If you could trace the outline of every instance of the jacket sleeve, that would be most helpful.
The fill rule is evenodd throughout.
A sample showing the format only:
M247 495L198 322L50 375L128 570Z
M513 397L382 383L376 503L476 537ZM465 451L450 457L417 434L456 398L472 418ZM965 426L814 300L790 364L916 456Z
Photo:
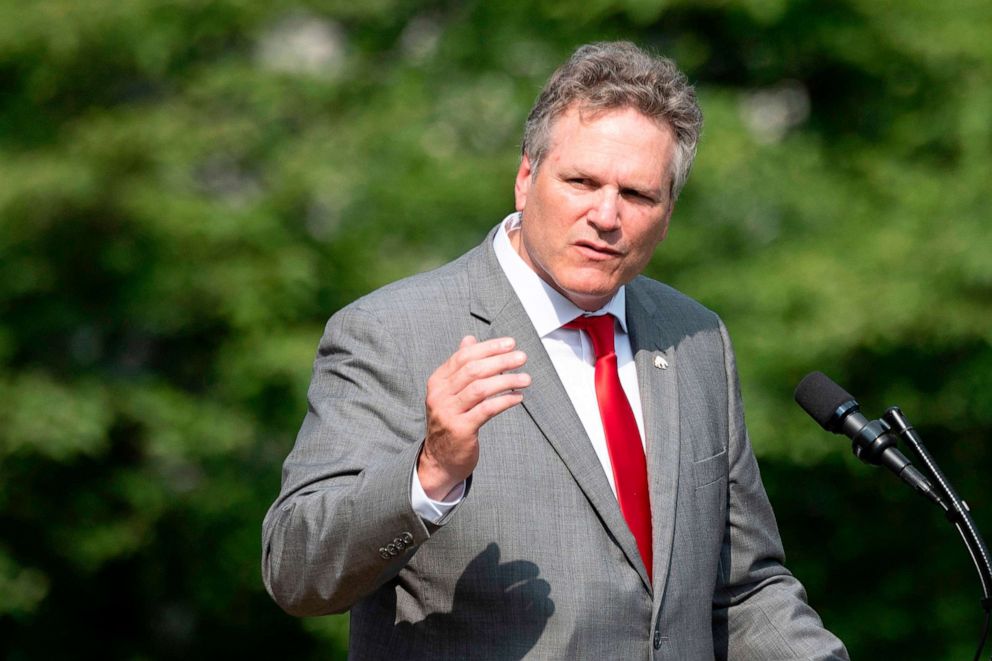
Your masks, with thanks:
M762 483L744 423L738 377L733 353L725 327L721 324L728 388L729 424L728 429L729 467L727 523L721 550L718 581L714 597L713 626L716 655L718 659L766 661L774 659L849 659L842 642L824 628L821 619L807 603L804 588L784 567L784 554L773 512Z
M308 411L292 450L284 463L281 492L263 520L262 576L268 592L285 611L303 617L343 611L395 576L434 530L411 509L411 480L424 433L424 384L417 383L384 322L355 303L331 317L319 346L308 394Z

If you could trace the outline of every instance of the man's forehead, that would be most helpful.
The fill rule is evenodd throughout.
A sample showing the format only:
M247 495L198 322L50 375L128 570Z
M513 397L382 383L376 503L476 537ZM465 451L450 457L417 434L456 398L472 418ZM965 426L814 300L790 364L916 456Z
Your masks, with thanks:
M587 124L595 121L605 116L613 114L619 114L627 112L634 112L641 117L654 123L661 129L669 128L668 124L665 120L654 117L644 112L634 104L624 104L613 106L599 106L588 103L576 102L567 108L562 114L563 116L568 113L576 113L581 124Z
M635 107L629 105L605 108L573 104L552 123L546 159L557 162L562 154L561 146L567 146L568 160L559 164L571 169L591 172L600 165L601 155L598 151L579 149L575 140L588 130L590 134L596 132L598 121L613 115L620 115L632 112L641 119L652 124L669 137L670 152L666 155L664 149L645 151L639 150L649 139L642 132L637 134L635 143L631 148L629 164L633 165L638 161L653 161L659 167L639 167L629 169L629 174L639 180L642 186L667 185L670 174L670 161L674 155L675 136L671 127L666 121L648 116ZM655 180L660 176L664 181ZM562 134L570 132L568 136Z
M553 118L550 127L552 135L564 119L573 117L577 119L580 126L588 126L607 116L633 112L643 119L652 123L661 130L674 132L670 124L665 119L652 116L640 110L635 104L622 104L614 106L602 106L580 101L576 101L567 107L559 114Z
M566 125L571 128L581 132L595 127L600 120L612 116L633 113L641 119L654 125L659 130L670 135L674 140L675 134L674 129L666 120L648 115L639 110L636 106L626 105L611 107L600 107L580 104L576 102L552 120L549 129L549 151L555 148L560 142L560 135L562 127Z

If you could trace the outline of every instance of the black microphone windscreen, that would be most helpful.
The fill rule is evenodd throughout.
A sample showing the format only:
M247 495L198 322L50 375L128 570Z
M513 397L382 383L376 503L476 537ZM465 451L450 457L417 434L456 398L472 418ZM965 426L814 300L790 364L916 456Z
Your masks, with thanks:
M795 400L819 425L831 432L832 417L841 405L855 399L851 395L822 372L814 371L803 378L796 388L794 395Z

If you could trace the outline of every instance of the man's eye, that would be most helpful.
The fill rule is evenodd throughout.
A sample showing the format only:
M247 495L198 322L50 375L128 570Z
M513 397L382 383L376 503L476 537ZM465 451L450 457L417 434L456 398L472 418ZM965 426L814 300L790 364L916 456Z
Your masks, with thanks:
M585 178L577 177L568 179L568 183L576 186L585 188L592 187L592 180Z
M640 202L650 203L654 203L654 199L647 195L635 190L631 189L625 189L622 191L622 195L627 198Z

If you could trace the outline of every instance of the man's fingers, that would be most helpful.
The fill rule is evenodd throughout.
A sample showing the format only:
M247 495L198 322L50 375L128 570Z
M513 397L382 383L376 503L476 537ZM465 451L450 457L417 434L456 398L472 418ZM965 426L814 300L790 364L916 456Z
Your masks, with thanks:
M483 378L496 372L516 368L522 365L526 358L522 353L506 362L502 367L494 372L477 371L476 376L472 377L463 374L452 380L466 366L493 356L504 355L512 352L515 346L515 341L511 337L496 338L479 343L473 336L467 336L462 339L458 350L436 369L431 379L453 395L466 386L472 378ZM473 366L470 371L480 369Z
M483 423L506 408L491 409L491 404L486 404L487 400L493 399L528 387L532 380L528 373L498 373L486 378L473 380L458 392L428 392L427 403L428 416L436 420L458 434L475 434ZM510 406L515 402L509 402L506 407Z
M459 394L465 389L471 387L475 382L489 378L499 374L520 368L526 363L527 357L524 352L516 350L487 357L468 362L449 376L449 386L453 394Z
M506 374L499 374L486 378L473 381L455 396L460 405L461 410L468 413L484 401L508 392L525 388L531 384L531 375L524 373L510 373Z
M472 424L476 429L480 428L489 420L512 407L520 403L523 399L523 394L519 392L510 392L503 394L488 398L482 401L467 413L466 417L470 419Z
M523 399L523 394L518 391L504 391L482 400L465 412L452 417L443 429L454 439L464 439L471 438L474 445L480 428L489 420L510 408L520 403ZM457 442L447 447L451 448L461 445Z
M494 355L509 352L515 348L515 340L510 337L501 337L479 342L472 338L473 342L465 343L469 336L463 339L458 350L447 361L453 372L468 363Z
M506 337L480 342L470 335L461 339L458 350L428 378L426 398L427 432L421 458L430 457L426 466L433 465L445 475L443 486L447 487L452 475L462 479L473 470L478 458L478 431L485 422L522 401L522 394L517 391L530 385L531 377L525 373L516 373L511 371L525 364L527 357L522 351L516 351L514 339ZM418 462L418 473L423 481L426 474L437 476L437 470L422 468Z

